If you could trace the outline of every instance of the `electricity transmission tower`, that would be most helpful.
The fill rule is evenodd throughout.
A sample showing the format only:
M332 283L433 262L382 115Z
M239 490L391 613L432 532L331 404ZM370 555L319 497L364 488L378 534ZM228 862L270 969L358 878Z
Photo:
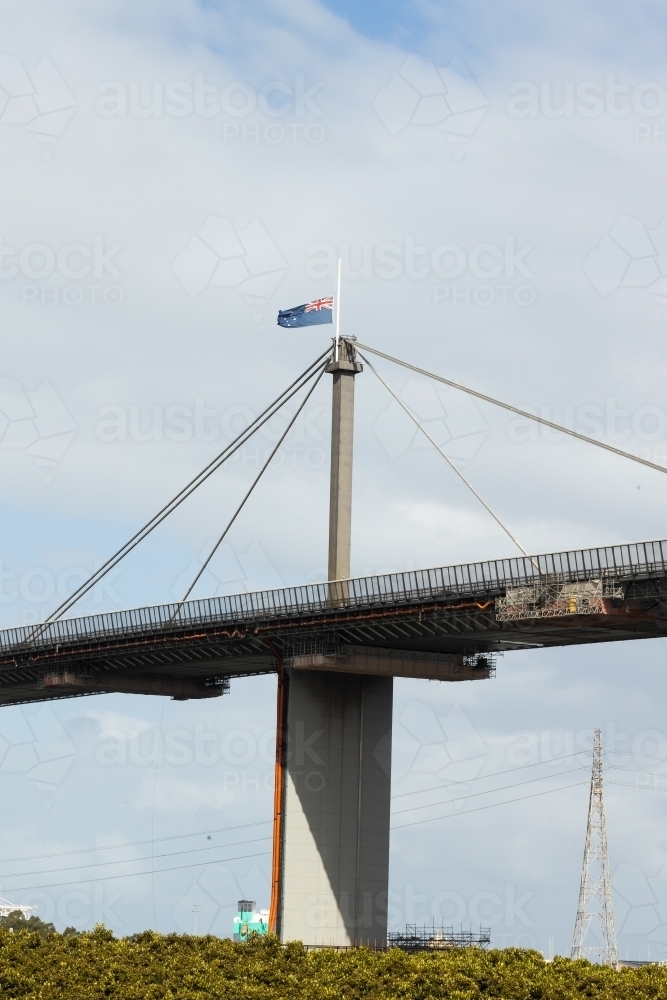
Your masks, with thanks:
M603 781L601 731L597 728L594 733L593 759L587 828L578 906L573 937L571 955L572 959L585 958L610 966L617 967L618 953L613 911L603 795ZM595 924L597 943L584 945L591 924Z

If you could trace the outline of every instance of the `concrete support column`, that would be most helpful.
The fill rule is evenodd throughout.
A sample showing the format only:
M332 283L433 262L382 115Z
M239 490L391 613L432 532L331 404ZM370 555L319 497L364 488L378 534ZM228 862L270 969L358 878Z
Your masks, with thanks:
M279 928L282 940L299 940L311 945L384 944L386 940L389 845L391 762L392 678L319 671L290 671L286 782L284 792L282 903Z
M331 468L330 481L330 505L328 567L328 580L348 579L350 575L352 479L355 366L346 360L332 363L329 367L333 375ZM342 354L345 342L341 343Z
M393 679L388 677L332 671L288 670L286 713L287 750L284 769L279 912L276 928L283 941L298 939L309 945L383 944L386 940L388 879ZM352 473L355 374L362 370L350 341L340 341L339 358L327 367L333 376L331 471L328 581L346 581L350 575ZM331 585L331 601L344 604L348 594L346 583Z

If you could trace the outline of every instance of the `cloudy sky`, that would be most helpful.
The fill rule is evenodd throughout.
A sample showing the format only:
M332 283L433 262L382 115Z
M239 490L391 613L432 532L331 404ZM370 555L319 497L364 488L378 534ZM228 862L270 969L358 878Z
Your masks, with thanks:
M667 401L664 394L667 327L667 67L664 63L665 15L659 5L571 0L551 10L523 2L328 2L293 0L59 3L28 1L5 13L0 78L2 364L0 370L0 459L3 534L0 621L7 626L37 621L123 541L328 345L328 332L279 330L276 311L333 291L333 261L343 259L342 330L369 344L667 466ZM588 748L598 726L609 749L608 826L621 954L667 956L667 842L664 835L667 741L662 702L666 645L658 641L507 654L492 682L457 686L398 681L395 690L392 921L492 924L494 942L570 952L586 819ZM238 680L218 705L113 696L2 710L0 894L39 905L40 916L82 928L102 919L120 935L144 928L230 933L235 900L243 894L268 906L268 840L275 683L271 678ZM517 421L505 413L378 361L382 374L411 406L526 548L535 552L662 537L666 480L658 473ZM358 377L352 562L355 575L512 555L513 545L431 448L424 446L371 372ZM323 380L196 592L199 596L322 579L326 561L329 386ZM281 430L278 420L217 475L79 607L86 613L179 598Z

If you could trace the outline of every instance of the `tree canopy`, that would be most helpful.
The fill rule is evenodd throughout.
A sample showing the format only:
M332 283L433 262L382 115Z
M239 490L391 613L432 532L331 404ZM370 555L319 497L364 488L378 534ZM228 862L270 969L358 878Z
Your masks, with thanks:
M408 954L396 949L377 953L362 949L339 951L328 949L308 951L299 942L282 946L275 937L255 938L244 944L209 936L161 935L149 931L119 940L101 924L91 932L58 934L40 921L40 927L23 918L25 926L15 919L13 931L6 921L0 928L0 996L14 1000L176 1000L380 1000L480 1000L484 998L507 998L513 1000L564 1000L590 998L597 1000L667 1000L667 968L655 966L619 971L561 957L547 963L538 952L511 948L486 952L473 948L441 952Z

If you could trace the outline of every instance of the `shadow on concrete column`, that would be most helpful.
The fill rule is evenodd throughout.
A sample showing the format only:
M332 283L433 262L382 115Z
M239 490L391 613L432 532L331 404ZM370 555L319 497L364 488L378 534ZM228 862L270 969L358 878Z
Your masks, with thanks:
M282 900L279 930L283 941L298 939L309 945L382 944L386 943L391 769L392 678L314 671L289 671L288 734L283 843Z

